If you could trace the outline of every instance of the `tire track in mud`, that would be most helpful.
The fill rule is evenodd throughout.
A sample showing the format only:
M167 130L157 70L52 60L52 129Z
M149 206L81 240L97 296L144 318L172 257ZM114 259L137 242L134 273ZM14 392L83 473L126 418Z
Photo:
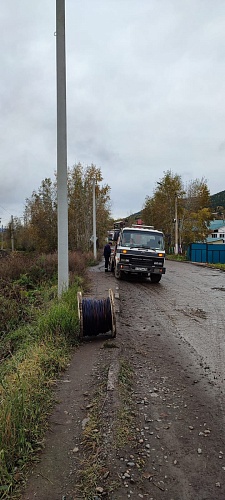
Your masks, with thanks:
M129 335L124 336L124 343L129 343L130 357L133 361L136 377L136 390L139 400L139 417L143 422L141 427L144 438L149 444L149 438L154 444L149 446L150 454L148 458L151 470L161 471L159 486L173 498L182 499L224 498L225 494L223 481L224 475L223 465L224 442L223 419L223 402L220 393L210 380L204 369L202 359L191 344L186 341L176 327L176 318L172 317L170 308L168 304L173 298L165 301L168 290L163 289L163 285L154 286L148 283L128 282L121 282L120 291L122 304L121 321L122 326L129 328ZM169 427L164 428L163 424L165 416L171 421ZM148 438L148 423L146 426L146 416L152 427ZM162 493L158 493L154 498L164 498ZM151 408L150 419L146 409ZM162 296L164 296L164 302L162 306Z

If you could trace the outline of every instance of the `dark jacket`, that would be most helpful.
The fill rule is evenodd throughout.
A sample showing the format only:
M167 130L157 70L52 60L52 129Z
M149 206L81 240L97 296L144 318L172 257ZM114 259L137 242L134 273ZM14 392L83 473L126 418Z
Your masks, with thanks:
M111 252L111 246L107 243L104 248L104 257L110 256Z

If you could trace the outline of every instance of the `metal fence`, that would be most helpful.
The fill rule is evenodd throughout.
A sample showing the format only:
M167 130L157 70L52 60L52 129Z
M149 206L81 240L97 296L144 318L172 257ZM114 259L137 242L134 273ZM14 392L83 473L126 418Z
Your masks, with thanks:
M219 244L197 243L193 243L188 246L187 255L188 259L193 262L212 263L216 264L218 263L225 264L225 244Z

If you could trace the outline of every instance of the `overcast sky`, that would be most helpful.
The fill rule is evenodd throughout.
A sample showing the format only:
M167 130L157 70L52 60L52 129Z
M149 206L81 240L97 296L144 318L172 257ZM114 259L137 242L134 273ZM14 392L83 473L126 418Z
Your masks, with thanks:
M101 169L104 180L111 188L112 213L114 217L126 216L141 209L147 195L151 196L158 180L169 170L181 176L184 183L205 177L211 194L225 190L225 0L66 0L67 103L68 151L68 167L80 162L84 165L93 163ZM54 178L56 167L56 39L54 35L56 27L55 0L1 0L0 19L1 44L0 55L0 170L1 174L0 193L0 215L3 223L8 223L10 215L22 216L26 201L46 177Z

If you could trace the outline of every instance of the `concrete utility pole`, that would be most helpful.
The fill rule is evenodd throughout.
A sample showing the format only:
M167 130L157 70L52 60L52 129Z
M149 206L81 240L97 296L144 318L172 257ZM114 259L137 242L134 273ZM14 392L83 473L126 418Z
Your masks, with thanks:
M94 255L94 259L98 258L97 257L96 233L96 207L95 190L95 179L93 179L93 241Z
M56 0L56 54L57 76L57 192L58 214L58 294L60 297L64 290L68 289L69 279L68 250L68 205L67 182L67 128L66 105L66 65L65 42L65 0Z
M14 251L14 224L13 215L11 215L11 249L13 253Z
M177 194L175 194L175 250L174 248L175 255L178 255L178 222L177 205Z

